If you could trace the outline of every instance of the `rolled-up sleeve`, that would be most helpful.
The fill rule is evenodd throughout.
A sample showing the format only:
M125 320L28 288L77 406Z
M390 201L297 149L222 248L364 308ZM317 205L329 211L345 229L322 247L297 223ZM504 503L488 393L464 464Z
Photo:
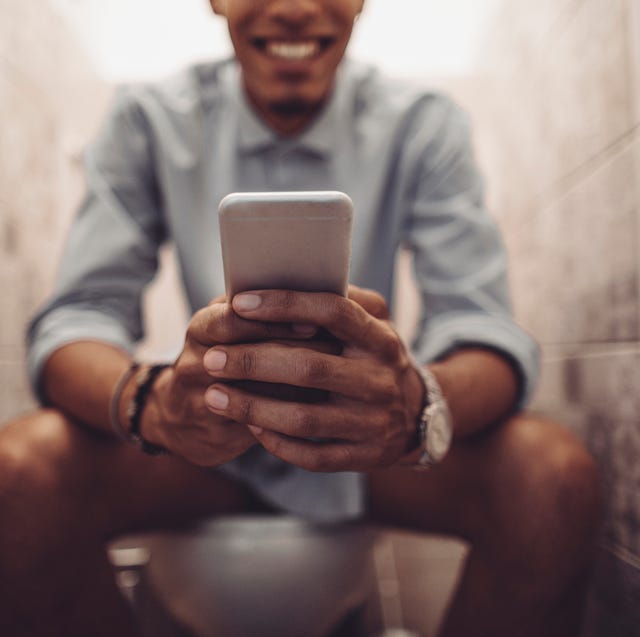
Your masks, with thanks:
M524 405L532 393L538 374L538 347L534 340L516 324L513 318L507 283L507 257L498 228L485 208L483 179L479 173L472 152L467 117L453 104L445 99L438 132L423 155L412 192L405 242L413 253L416 279L420 294L422 311L414 345L415 357L423 363L435 360L460 347L471 345L485 346L501 353L513 364L521 378L520 406Z
M142 336L141 297L144 288L156 273L158 249L165 236L159 189L154 176L152 135L150 127L132 89L121 89L118 94L105 125L85 156L86 194L71 226L52 297L29 324L27 335L29 378L38 396L42 369L48 357L62 345L79 340L98 340L129 351Z

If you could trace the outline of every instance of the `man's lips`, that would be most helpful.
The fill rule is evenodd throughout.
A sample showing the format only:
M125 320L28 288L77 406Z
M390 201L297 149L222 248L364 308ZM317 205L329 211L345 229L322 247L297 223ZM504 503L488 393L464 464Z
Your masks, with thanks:
M259 37L252 39L252 44L259 50L272 58L284 61L297 62L315 59L323 53L335 40L333 37L315 37L291 39Z

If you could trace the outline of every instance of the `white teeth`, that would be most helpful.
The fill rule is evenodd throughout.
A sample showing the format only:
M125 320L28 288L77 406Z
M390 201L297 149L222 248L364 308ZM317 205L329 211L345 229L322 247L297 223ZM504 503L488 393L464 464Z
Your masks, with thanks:
M320 47L318 41L296 42L292 42L272 41L267 44L267 54L287 60L302 60L310 58L316 55L319 51Z

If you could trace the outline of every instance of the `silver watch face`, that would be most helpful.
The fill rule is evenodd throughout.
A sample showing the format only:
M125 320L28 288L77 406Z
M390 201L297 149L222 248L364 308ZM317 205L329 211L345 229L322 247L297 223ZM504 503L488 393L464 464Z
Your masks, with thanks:
M447 406L441 403L433 403L429 409L429 415L425 443L425 447L429 455L434 462L439 462L447 453L451 444L452 434Z

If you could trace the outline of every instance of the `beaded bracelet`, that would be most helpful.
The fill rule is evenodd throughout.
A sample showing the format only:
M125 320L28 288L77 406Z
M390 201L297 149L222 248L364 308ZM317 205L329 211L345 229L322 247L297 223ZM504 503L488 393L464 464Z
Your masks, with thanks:
M130 436L121 422L119 415L120 400L124 389L131 378L137 371L140 367L139 363L133 362L130 366L121 376L116 386L110 402L109 415L112 429L121 440L127 442L131 442Z
M127 410L127 414L130 423L129 432L129 440L138 445L143 452L150 455L166 455L168 452L164 447L150 442L144 439L140 430L141 426L142 414L153 385L158 375L170 365L166 364L158 364L143 369L136 377L137 388L134 396Z
M122 375L117 384L111 399L109 411L110 421L113 430L122 441L138 446L145 453L152 455L163 455L168 453L164 447L151 443L143 438L140 430L142 414L154 382L160 372L170 365L164 364L144 368L138 373L141 367L140 363L134 362ZM128 427L123 426L119 416L120 403L123 391L132 377L136 372L136 390L133 398L127 409Z

